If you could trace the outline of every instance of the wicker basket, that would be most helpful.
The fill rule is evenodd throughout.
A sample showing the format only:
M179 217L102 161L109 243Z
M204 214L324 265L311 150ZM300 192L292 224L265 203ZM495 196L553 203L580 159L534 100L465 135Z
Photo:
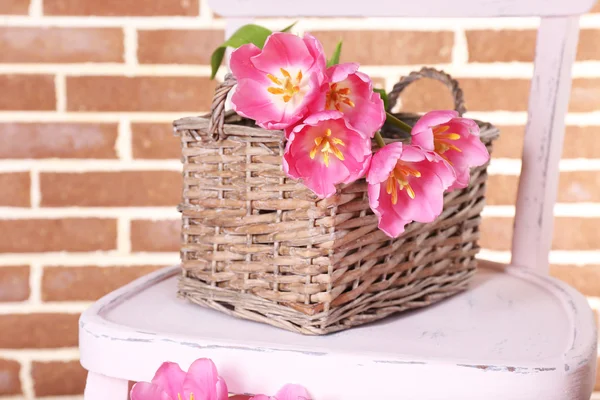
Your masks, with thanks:
M238 317L261 322L304 334L317 335L338 331L380 319L397 312L429 305L465 289L475 270L481 211L484 205L486 166L473 169L470 187L446 194L444 211L436 221L428 224L412 223L400 237L392 240L377 228L377 220L369 208L366 182L361 180L340 189L334 197L320 200L300 183L284 176L281 165L284 144L281 132L255 128L252 123L224 110L225 98L235 82L227 79L217 90L210 117L185 118L175 122L175 130L181 137L184 180L183 201L180 207L183 222L181 255L183 272L179 286L179 294L195 303ZM462 92L448 75L431 69L423 69L404 78L390 94L391 108L402 90L412 81L425 77L441 80L452 90L457 111L464 113ZM489 124L480 123L482 140L489 150L499 131ZM395 132L386 126L383 132L388 141L399 140ZM401 118L410 121L410 117L402 113Z

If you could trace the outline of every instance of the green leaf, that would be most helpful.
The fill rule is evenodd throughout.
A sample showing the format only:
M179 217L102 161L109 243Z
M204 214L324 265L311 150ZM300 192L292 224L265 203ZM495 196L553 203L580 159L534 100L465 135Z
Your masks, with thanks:
M211 54L211 78L213 80L222 62L227 47L238 48L245 44L251 43L262 49L268 36L272 33L270 30L258 25L253 24L249 24L241 27L226 41Z
M292 28L296 25L298 21L295 22L281 30L281 32L287 32L291 31Z
M342 41L339 41L337 45L332 56L328 61L327 63L327 67L330 67L334 65L339 64L340 55L342 48Z
M383 89L380 89L374 88L373 91L380 94L380 96L384 104L385 111L386 110L388 109L388 104L389 104L387 92Z

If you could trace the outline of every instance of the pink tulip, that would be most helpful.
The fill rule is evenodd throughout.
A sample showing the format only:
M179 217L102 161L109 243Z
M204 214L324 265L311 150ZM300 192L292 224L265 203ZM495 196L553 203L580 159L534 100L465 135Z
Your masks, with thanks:
M372 158L371 165L367 176L369 201L371 208L378 218L379 222L379 228L391 237L398 237L404 230L405 225L413 221L426 223L435 220L443 210L443 193L455 180L454 170L440 156L432 152L426 151L419 147L396 142L388 144L378 151Z
M176 363L165 362L160 366L151 382L139 382L134 385L131 391L131 400L228 400L228 390L225 382L222 378L218 376L216 368L213 362L208 359L197 359L190 367L187 373L183 371Z
M311 400L310 394L308 392L305 388L299 385L288 384L281 388L276 395L272 397L264 395L259 395L255 396L250 400Z
M305 117L308 107L318 95L325 78L325 59L322 47L318 40L307 34L302 38L292 34L277 32L268 37L262 50L252 44L243 45L232 53L230 61L231 70L238 82L231 100L235 111L242 116L255 120L258 125L266 129L283 129L291 126Z
M412 129L412 144L420 146L425 149L434 151L451 164L455 170L457 177L456 181L449 189L463 188L468 186L470 177L470 168L483 165L489 161L490 156L485 146L481 141L479 135L479 127L475 121L464 118L459 118L457 111L432 111L422 116Z
M336 110L342 112L352 127L367 136L372 138L385 122L386 116L383 101L378 93L373 92L372 82L368 75L358 71L359 63L345 63L332 66L326 70L327 83L323 85L321 95L311 106L312 111L329 110Z
M309 116L300 124L286 131L288 138L283 160L284 171L292 178L301 179L305 185L320 197L327 197L336 193L336 184L353 182L364 175L371 159L371 143L370 138L364 136L349 125L340 111L324 111Z

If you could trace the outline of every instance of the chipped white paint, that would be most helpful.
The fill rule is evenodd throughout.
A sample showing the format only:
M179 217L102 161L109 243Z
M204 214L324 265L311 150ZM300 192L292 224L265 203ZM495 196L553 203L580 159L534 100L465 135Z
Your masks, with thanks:
M318 400L344 400L374 398L490 400L522 399L567 400L589 400L595 378L596 335L593 315L584 297L563 283L528 270L485 263L467 291L434 306L387 319L381 322L322 337L303 336L261 324L237 319L189 303L174 296L179 266L167 268L140 279L103 298L83 314L80 321L81 365L95 373L125 380L150 380L159 365L166 360L177 362L185 369L195 358L208 357L214 359L232 392L274 393L282 384L292 381L304 384ZM105 386L95 385L97 399L125 400L125 396L115 397L103 392Z
M214 12L227 17L273 17L286 16L290 18L315 16L330 17L429 17L499 17L522 16L553 16L576 15L584 14L592 8L596 0L571 0L567 2L560 0L463 0L459 2L443 0L428 0L414 1L409 3L395 0L370 0L366 6L364 2L341 0L303 0L300 6L295 0L209 0L209 4Z
M576 55L579 29L577 17L543 18L538 33L535 62L536 67L532 81L529 103L529 118L526 130L518 195L512 247L513 251L512 264L533 268L546 272L548 268L548 254L551 248L553 229L553 208L556 200L559 176L558 167L562 151L565 120L571 86L571 67Z

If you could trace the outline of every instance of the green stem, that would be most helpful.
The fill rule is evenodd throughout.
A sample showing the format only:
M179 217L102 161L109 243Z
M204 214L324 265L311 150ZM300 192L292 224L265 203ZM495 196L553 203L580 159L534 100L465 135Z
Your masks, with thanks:
M375 139L379 147L382 148L385 146L385 142L379 131L375 133Z
M386 112L386 122L387 122L399 128L405 132L409 134L411 133L412 127L399 119L390 113Z

